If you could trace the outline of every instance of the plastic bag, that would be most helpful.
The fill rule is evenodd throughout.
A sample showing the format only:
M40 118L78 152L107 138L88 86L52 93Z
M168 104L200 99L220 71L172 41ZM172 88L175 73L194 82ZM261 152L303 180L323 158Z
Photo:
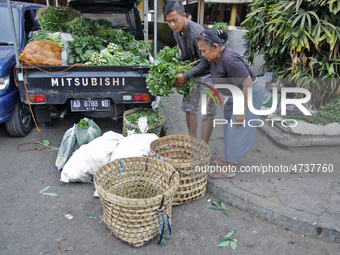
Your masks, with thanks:
M62 50L61 49L57 44L52 42L48 40L49 41L35 41L28 44L24 49L22 53L19 58L20 61L27 65L31 65L35 66L42 65L47 65L60 66L62 63L61 58L61 54Z
M72 155L74 151L75 151L81 146L90 142L101 135L101 131L98 125L91 119L83 118L78 124L74 124L73 127L67 130L64 135L62 141L60 145L55 164L56 168L60 171L64 166Z
M80 147L79 149L75 151L65 165L61 174L61 182L87 182L91 181L95 172L102 166L109 162L112 153L116 148L119 143L124 137L120 134L116 133L112 131L108 131L101 136L95 139L89 143Z
M92 119L84 118L75 126L75 132L76 136L77 144L79 147L83 145L88 143L98 137L101 136L101 131L99 127ZM86 123L87 121L87 125Z
M60 171L64 166L67 161L71 156L76 146L76 139L75 128L73 127L66 131L62 139L62 141L59 148L56 161L55 164L56 168Z
M69 50L69 42L72 42L74 40L71 34L65 33L61 33L61 40L64 44L64 48L61 53L61 57L62 65L67 65L69 56L68 54Z
M110 161L110 162L115 160L118 159L130 157L149 156L150 152L150 146L151 142L159 138L156 134L147 133L149 134L133 134L121 140L119 144L115 150L112 154Z
M138 120L138 124L139 130L142 132L140 133L146 134L148 131L149 130L148 125L148 118L146 117L140 117Z

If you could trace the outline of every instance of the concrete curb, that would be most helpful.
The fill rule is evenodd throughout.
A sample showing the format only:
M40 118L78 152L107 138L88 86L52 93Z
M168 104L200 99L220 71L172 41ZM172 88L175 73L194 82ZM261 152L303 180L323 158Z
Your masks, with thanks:
M269 125L264 125L259 128L264 133L271 138L278 144L285 147L291 147L314 146L336 146L340 145L340 136L338 131L338 135L328 135L326 127L323 134L315 134L311 133L301 134L295 133L289 128L284 128L279 125L276 122L273 126ZM322 127L315 125L315 128L322 130ZM260 118L264 121L267 120L263 117Z
M268 201L241 189L232 184L232 181L218 180L212 180L208 178L207 192L219 199L241 210L246 211L258 217L269 221L270 222L301 233L307 235L321 238L327 241L340 243L340 227L335 227L332 223L339 221L339 217L331 215L328 215L327 220L322 223L318 224L316 222L320 221L319 217L305 212L301 217L297 216L296 210L277 204L268 202Z

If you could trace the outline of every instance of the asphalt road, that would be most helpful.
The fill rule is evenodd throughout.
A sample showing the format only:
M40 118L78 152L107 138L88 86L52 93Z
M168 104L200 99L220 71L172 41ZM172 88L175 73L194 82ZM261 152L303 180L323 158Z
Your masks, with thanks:
M102 207L99 199L93 196L93 184L70 183L65 185L59 181L60 175L54 165L58 152L48 147L40 151L35 150L23 152L16 150L21 143L40 141L40 137L36 128L25 138L12 138L7 135L4 125L0 125L0 137L1 141L0 152L0 254L7 254L104 254L258 254L340 254L340 244L327 242L319 239L306 236L286 228L274 225L240 210L227 205L228 218L219 211L210 210L211 201L219 202L207 193L202 199L187 204L174 207L172 215L172 233L165 247L158 245L156 238L140 248L135 248L117 239L101 221ZM67 114L65 118L54 127L40 126L42 136L51 143L51 146L58 148L65 131L82 118L80 114ZM122 120L101 119L95 121L104 132L111 130L118 132L122 132ZM233 238L237 239L237 247L234 252L229 246L218 250L217 244L230 230L238 230ZM57 193L57 196L44 195L39 192L49 186L48 193ZM19 148L26 149L37 146L28 144ZM68 219L65 215L71 215L73 219Z

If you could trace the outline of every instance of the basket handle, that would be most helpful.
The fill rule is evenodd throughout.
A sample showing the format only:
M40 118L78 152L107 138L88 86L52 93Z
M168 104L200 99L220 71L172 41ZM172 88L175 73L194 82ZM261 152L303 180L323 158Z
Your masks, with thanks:
M170 184L173 176L175 172L177 172L181 174L185 174L185 173L180 171L176 169L172 172L172 173L169 178L169 184Z

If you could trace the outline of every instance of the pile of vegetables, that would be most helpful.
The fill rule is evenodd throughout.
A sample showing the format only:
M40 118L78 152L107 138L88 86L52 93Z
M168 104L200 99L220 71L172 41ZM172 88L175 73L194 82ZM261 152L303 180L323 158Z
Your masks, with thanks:
M151 65L148 60L151 47L143 41L138 41L130 34L121 30L112 29L111 21L103 19L89 20L81 16L80 12L68 7L49 7L41 8L37 13L37 19L42 29L33 33L33 37L30 42L38 40L44 41L49 40L58 44L63 50L64 46L59 33L66 33L72 35L73 41L69 41L68 64L85 63L88 65ZM115 52L109 52L113 44L118 46Z
M177 46L171 48L166 46L157 54L154 61L151 65L150 70L146 78L147 87L150 93L154 96L158 96L165 97L172 93L173 93L172 88L176 80L176 76L179 74L184 73L192 69L195 63L190 63L190 61L180 61L180 56L179 51ZM194 88L192 82L188 81L181 87L176 87L177 92L184 95L184 97L188 97Z
M148 121L147 122L148 125L154 125L156 126L164 120L164 116L162 115L157 111L152 109L148 109L140 108L141 109L136 109L136 110L129 114L125 117L127 121L133 124L138 125L138 121L140 117L147 117Z

